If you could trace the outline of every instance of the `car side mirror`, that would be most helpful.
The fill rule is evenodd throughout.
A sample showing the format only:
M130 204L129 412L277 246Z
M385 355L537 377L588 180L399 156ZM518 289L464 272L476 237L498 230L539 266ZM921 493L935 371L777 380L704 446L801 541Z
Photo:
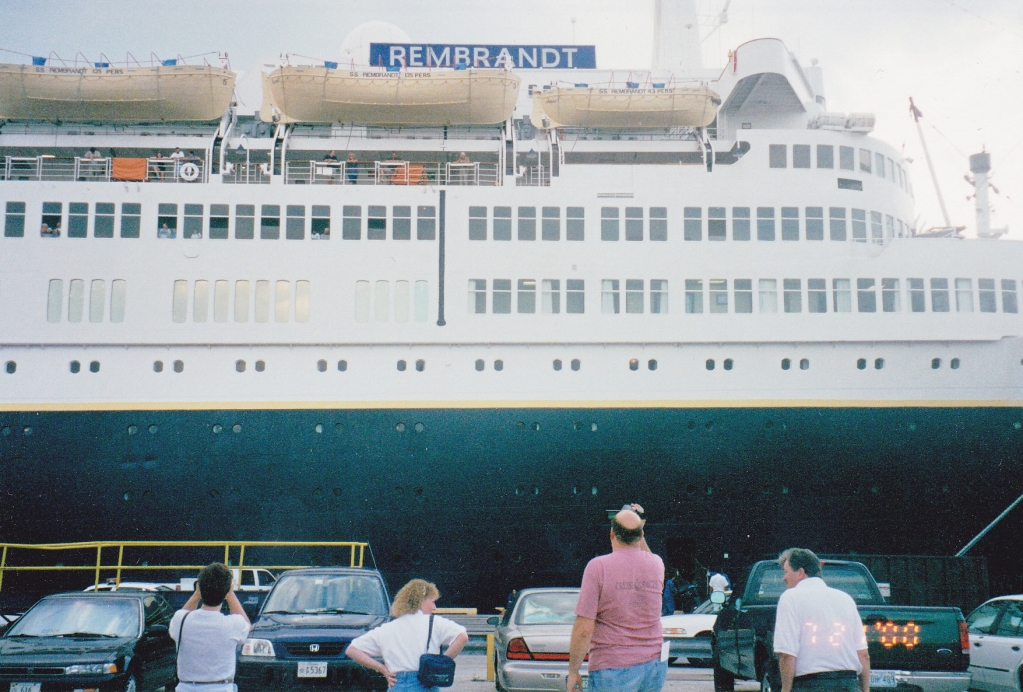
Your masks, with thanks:
M710 595L710 602L717 604L721 604L725 602L725 593L721 591L712 591Z
M146 632L146 637L160 637L169 635L169 629L167 625L163 624L157 624L150 627Z
M487 624L491 626L498 626L500 621L499 617L495 616L487 618Z

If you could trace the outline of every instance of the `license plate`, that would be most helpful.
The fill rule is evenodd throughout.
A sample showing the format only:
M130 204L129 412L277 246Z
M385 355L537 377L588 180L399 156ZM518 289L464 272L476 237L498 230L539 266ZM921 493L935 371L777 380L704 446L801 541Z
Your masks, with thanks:
M40 692L41 688L41 683L17 682L12 682L10 685L10 692Z
M298 662L297 677L302 678L326 678L328 666L327 662Z
M896 687L897 683L894 671L890 671L880 670L876 671L872 670L870 674L870 688L885 688Z

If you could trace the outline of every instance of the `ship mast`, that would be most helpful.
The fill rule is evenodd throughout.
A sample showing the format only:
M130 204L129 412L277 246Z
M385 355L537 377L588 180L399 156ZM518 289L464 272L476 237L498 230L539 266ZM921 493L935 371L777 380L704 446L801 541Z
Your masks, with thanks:
M912 97L910 97L910 112L915 122L920 138L925 157L935 189L941 210L943 215L946 228L952 228L952 226L934 168L926 143L920 123L922 113L914 104Z

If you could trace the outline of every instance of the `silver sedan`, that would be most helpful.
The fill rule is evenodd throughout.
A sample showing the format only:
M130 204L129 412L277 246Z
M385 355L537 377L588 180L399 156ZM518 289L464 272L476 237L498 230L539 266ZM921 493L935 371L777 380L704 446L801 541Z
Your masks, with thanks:
M565 692L568 668L570 639L580 588L535 588L522 590L514 604L496 624L495 637L495 663L496 685L498 692L551 691ZM581 669L585 689L587 680L585 661Z

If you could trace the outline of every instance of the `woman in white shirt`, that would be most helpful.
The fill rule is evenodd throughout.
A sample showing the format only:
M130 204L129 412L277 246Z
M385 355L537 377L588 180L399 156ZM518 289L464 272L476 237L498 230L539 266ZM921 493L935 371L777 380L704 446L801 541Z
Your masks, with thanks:
M467 642L468 636L464 627L441 616L433 616L432 634L429 633L429 623L440 595L435 585L420 579L413 579L395 595L391 609L393 620L353 640L346 650L346 655L361 665L384 675L390 688L397 692L420 692L438 689L423 687L417 678L420 656L425 653L440 654L442 645L448 647L444 654L454 659Z

